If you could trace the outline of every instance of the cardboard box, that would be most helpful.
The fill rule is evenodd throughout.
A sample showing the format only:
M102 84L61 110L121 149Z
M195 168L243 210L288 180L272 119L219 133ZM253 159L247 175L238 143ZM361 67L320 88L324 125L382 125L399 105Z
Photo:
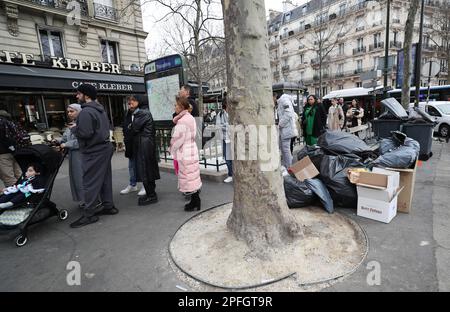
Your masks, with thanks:
M397 213L397 202L398 196L402 189L399 188L400 178L400 174L397 172L378 168L374 168L372 172L361 172L357 177L358 205L357 210L357 215L386 223L390 223Z
M372 189L377 190L382 190L386 192L386 196L391 197L397 191L399 187L400 181L399 173L395 173L392 171L379 168L373 168L373 172L356 172L352 170L354 169L349 169L348 174L349 178L352 183ZM383 198L387 198L384 195Z
M311 179L319 175L320 174L316 167L314 165L308 155L301 160L292 165L289 169L289 171L293 173L296 177L298 180L303 181L306 179Z
M358 192L358 200L357 215L363 217L382 222L386 223L390 223L397 214L397 202L399 193L401 193L402 189L400 189L396 192L393 195L388 201L381 200L380 194L388 195L385 191L372 189L373 191L381 193L376 196L368 196L368 194L363 192L370 188L359 186L357 186ZM383 197L384 200L387 197Z
M404 169L386 168L392 171L399 172L400 176L400 187L403 187L403 191L401 193L398 198L398 211L404 213L410 213L412 209L412 203L414 192L415 183L417 166L417 161L412 169Z

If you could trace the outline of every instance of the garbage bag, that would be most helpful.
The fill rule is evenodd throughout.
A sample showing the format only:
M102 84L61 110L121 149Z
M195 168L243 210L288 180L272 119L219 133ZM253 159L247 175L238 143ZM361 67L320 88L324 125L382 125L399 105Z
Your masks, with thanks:
M417 141L410 138L406 138L404 144L399 147L396 143L394 139L389 138L387 139L383 139L380 143L380 155L373 163L373 165L378 166L394 168L409 168L416 161L419 156L420 150L420 145Z
M334 204L330 194L326 186L321 180L317 179L307 179L304 181L308 188L314 192L320 200L323 206L327 212L331 214L334 213Z
M435 122L431 116L425 111L419 107L410 107L408 111L408 115L409 117L408 122L412 122L435 123Z
M355 185L350 182L347 176L347 169L350 168L364 167L359 158L353 158L341 155L338 156L324 155L320 169L320 179L326 186L334 202L334 206L348 208L357 208L357 190Z
M300 150L297 154L297 160L302 160L304 157L309 156L312 162L316 168L320 168L320 165L322 161L323 155L324 157L324 152L320 147L306 146L304 148Z
M397 119L401 119L403 120L408 119L408 115L406 111L400 103L394 98L389 98L382 101L381 100L382 105L388 109Z
M363 141L359 138L353 134L345 132L339 131L330 131L328 130L318 138L318 145L326 151L331 151L337 154L355 154L359 155L372 152L371 151L370 147Z
M300 181L294 177L290 176L284 176L284 186L287 203L289 208L299 208L312 205L317 199L317 198L313 191L307 186L305 182Z
M387 120L398 120L398 118L394 115L388 111L384 112L376 119Z

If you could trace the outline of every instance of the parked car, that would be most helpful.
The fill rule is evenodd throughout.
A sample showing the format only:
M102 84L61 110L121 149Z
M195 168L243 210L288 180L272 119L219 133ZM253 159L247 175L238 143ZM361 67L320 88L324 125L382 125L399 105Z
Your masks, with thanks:
M426 112L435 120L437 124L434 131L439 133L439 135L443 137L447 137L450 133L450 101L432 101L427 103L425 102L420 102L418 107L422 109ZM411 103L410 106L413 107L415 103Z

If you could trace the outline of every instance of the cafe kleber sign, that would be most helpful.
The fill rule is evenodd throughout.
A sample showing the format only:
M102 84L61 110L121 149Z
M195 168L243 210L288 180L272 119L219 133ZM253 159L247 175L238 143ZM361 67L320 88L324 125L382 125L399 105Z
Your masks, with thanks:
M133 91L133 85L131 84L111 83L96 82L80 81L73 81L71 86L75 89L77 89L79 85L85 84L89 84L94 86L97 90L102 91Z
M102 73L121 74L120 68L118 64L114 64L98 62L85 61L67 58L55 57L51 57L51 67L53 68L73 70L95 72ZM3 50L5 51L1 51L2 55L0 53L0 63L15 64L34 66L36 66L36 62L33 54L18 52L12 52Z

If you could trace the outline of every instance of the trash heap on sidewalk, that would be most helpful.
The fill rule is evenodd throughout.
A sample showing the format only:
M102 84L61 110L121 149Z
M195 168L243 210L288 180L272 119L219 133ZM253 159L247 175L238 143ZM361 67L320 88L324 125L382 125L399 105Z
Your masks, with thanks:
M307 146L298 152L297 157L298 161L287 170L283 170L285 194L289 208L300 208L320 203L328 213L334 213L334 207L357 209L357 215L387 223L394 218L398 211L410 213L415 181L416 164L419 156L420 148L420 143L398 131L392 131L390 138L383 138L379 143L379 148L374 150L363 141L353 134L337 131L328 131L318 138L317 146Z

